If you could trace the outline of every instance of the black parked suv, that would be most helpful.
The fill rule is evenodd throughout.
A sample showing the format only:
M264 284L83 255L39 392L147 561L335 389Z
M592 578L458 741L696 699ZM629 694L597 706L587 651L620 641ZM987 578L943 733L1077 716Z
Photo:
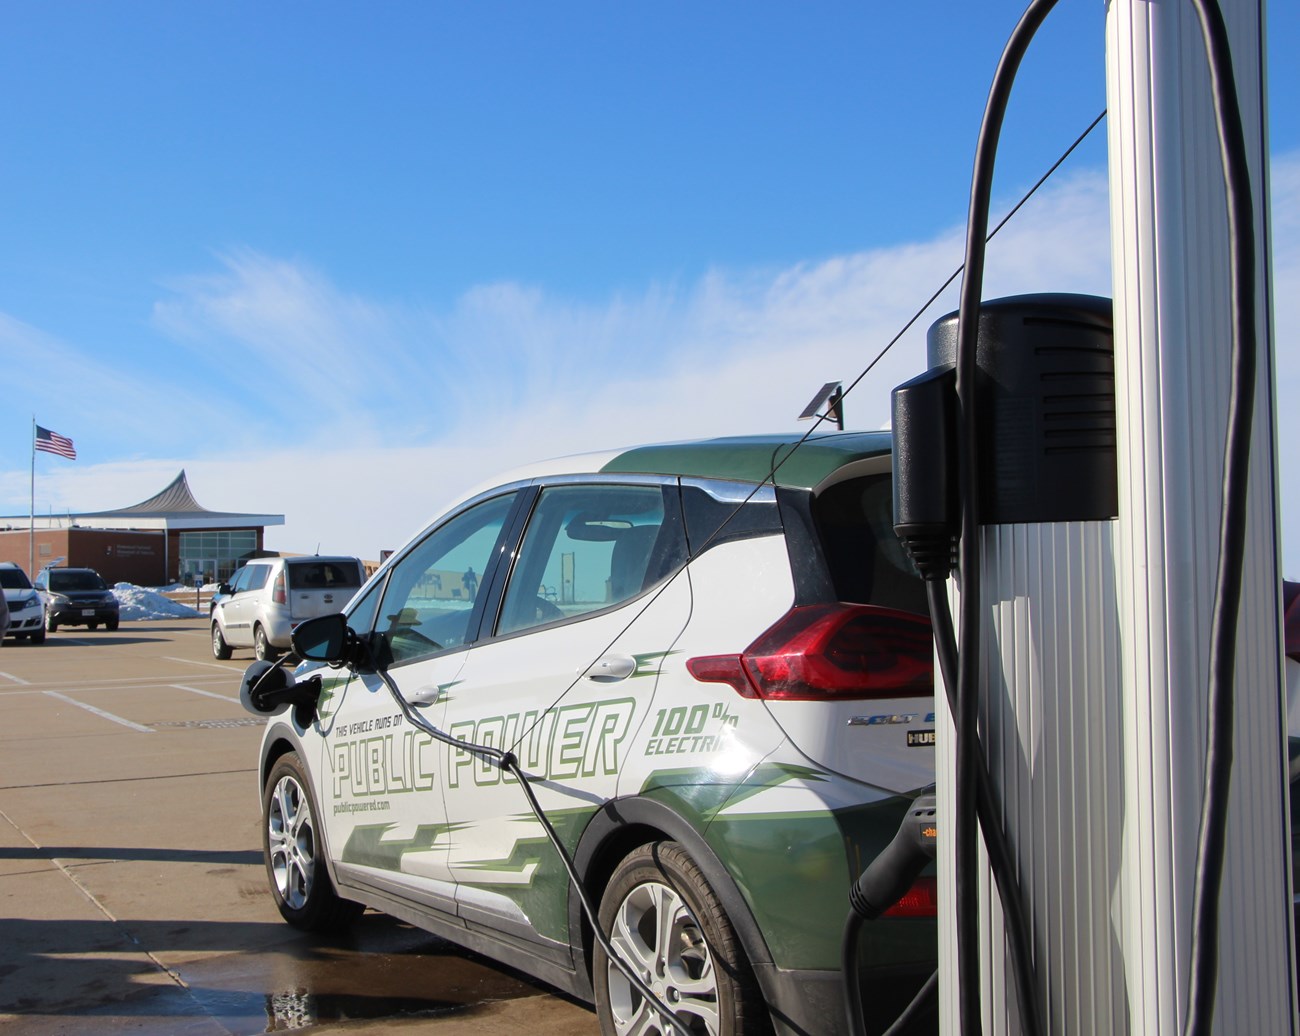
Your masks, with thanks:
M87 568L48 568L41 573L35 585L46 602L46 629L52 633L62 625L86 625L92 630L103 624L107 630L117 630L119 623L119 604L108 585L95 570Z

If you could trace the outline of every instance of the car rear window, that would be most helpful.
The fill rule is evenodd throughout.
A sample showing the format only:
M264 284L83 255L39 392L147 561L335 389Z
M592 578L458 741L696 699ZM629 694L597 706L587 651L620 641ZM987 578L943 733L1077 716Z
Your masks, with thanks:
M888 473L847 480L825 490L812 501L813 515L837 597L842 601L886 607L921 614L928 614L924 585L893 530L892 477Z
M356 589L361 585L359 565L353 562L314 561L306 563L297 563L288 565L289 587L293 590L323 589L327 590L346 589Z

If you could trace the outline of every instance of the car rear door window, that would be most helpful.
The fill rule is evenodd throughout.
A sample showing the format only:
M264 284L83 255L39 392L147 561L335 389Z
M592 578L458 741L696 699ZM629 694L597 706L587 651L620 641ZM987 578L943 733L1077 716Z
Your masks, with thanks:
M474 506L438 527L394 566L378 609L375 630L381 653L390 664L409 662L466 644L477 619L481 580L496 558L515 494L505 494Z
M685 542L676 487L600 484L555 486L542 490L531 517L503 599L497 633L505 634L554 623L602 610L633 598L674 571L685 560Z
M361 584L359 567L353 563L329 561L297 562L288 566L289 586L290 590L356 590Z
M842 601L874 605L928 615L924 584L893 530L892 479L889 473L846 480L826 489L813 500L813 514L837 597Z

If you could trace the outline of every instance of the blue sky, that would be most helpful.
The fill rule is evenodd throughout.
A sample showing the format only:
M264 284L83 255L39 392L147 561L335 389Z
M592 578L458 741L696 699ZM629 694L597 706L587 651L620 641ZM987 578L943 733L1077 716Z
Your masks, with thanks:
M80 459L36 458L39 513L124 506L152 494L185 467L198 500L211 508L286 513L287 525L267 533L272 548L376 554L400 543L452 495L505 467L559 453L706 434L799 428L794 418L822 381L852 378L959 262L971 160L989 79L1022 4L676 3L8 3L0 29L0 345L12 407L0 427L0 512L27 513L31 417L76 441ZM1104 106L1103 3L1062 2L1024 66L1004 133L997 183L1000 210L1033 182ZM990 256L988 295L1055 289L1109 294L1104 132L1098 130L1004 234ZM1270 10L1276 278L1300 280L1294 233L1300 220L1300 84L1289 60L1300 34L1294 4ZM847 404L850 425L879 428L887 419L888 390L923 367L923 334L942 302ZM1279 284L1279 332L1295 334L1300 314ZM1283 538L1300 574L1300 533ZM1300 530L1300 493L1283 518Z

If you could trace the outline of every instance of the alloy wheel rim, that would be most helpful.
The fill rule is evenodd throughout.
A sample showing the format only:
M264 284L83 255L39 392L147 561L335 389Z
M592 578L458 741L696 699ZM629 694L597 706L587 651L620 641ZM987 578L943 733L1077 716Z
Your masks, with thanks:
M294 777L285 775L277 782L271 796L267 815L270 868L279 896L291 909L302 909L310 895L314 874L314 825L308 800L301 785Z
M619 905L609 938L615 949L663 1003L668 1005L692 1032L717 1036L720 1030L717 982L712 955L697 921L677 891L658 882L647 882L632 889ZM608 966L609 1007L618 1036L647 1036L669 1032L663 1019L611 960Z

